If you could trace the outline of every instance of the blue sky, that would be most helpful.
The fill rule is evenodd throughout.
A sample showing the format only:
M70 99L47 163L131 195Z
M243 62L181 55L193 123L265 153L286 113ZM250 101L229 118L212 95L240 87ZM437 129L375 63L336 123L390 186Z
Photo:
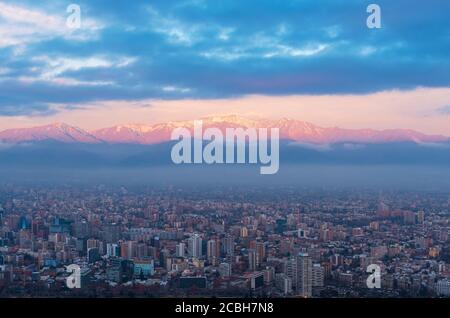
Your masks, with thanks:
M6 1L0 3L0 117L27 116L48 116L62 110L68 110L103 101L124 101L201 99L205 100L241 98L248 95L280 96L297 95L361 95L393 90L413 90L418 87L433 88L450 88L450 2L446 0L415 1L411 0L368 1L344 0L313 1L297 0L214 0L144 1L139 0L43 1ZM73 2L81 6L82 27L78 30L70 30L65 25L67 6ZM381 6L382 29L368 29L366 8L371 2ZM442 117L449 113L441 111Z

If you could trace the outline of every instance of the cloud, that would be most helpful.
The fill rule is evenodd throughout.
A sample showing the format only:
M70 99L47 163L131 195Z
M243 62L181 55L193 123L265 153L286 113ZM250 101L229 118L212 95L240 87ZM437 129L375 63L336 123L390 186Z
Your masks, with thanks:
M84 19L80 29L71 29L66 26L66 13L65 11L60 14L49 14L38 9L4 3L0 1L0 48L5 47L30 44L55 38L62 37L73 41L77 40L81 41L90 39L96 36L97 32L104 27L100 22L92 19Z
M111 58L95 56L84 58L67 58L61 57L51 58L47 56L42 56L34 58L34 60L45 64L45 71L40 75L44 78L53 78L65 73L69 71L78 71L84 69L118 68L125 67L133 63L135 59L127 57L115 58Z
M223 41L227 41L231 39L230 38L233 32L234 32L234 28L221 28L218 33L218 38Z
M176 19L172 18L165 17L156 10L150 6L147 8L149 15L149 19L151 26L151 30L158 33L163 34L168 40L170 42L183 45L191 45L197 41L198 33L198 27L195 25L187 25Z
M369 95L373 93L393 90L410 91L419 87L434 88L450 87L450 49L448 19L449 4L441 1L381 0L383 29L370 31L365 24L367 15L364 4L357 0L350 0L343 3L330 0L318 1L302 1L288 0L275 3L271 0L249 1L229 0L218 3L197 0L173 1L155 0L151 2L140 0L116 0L77 1L82 9L82 29L76 30L68 29L65 24L67 15L65 4L49 0L22 0L15 2L0 1L0 113L12 115L26 112L47 111L45 105L57 104L66 105L93 103L99 101L148 100L222 100L250 96ZM426 111L433 112L438 105L432 104Z
M263 55L265 58L280 57L286 56L291 57L304 57L313 56L318 54L325 50L329 46L326 44L318 44L314 45L310 45L302 48L296 48L284 45L277 45L274 50Z
M83 58L53 57L45 56L38 56L31 59L39 64L33 67L33 75L21 76L17 78L18 81L29 85L38 82L45 82L59 86L92 86L113 85L116 83L112 81L88 80L82 80L65 76L63 74L78 72L87 69L123 68L128 66L135 62L136 58L126 57L122 57L118 58L114 57L105 57L95 56Z
M233 47L228 47L225 49L217 49L201 52L200 55L206 58L221 61L233 61L241 59L261 59L284 58L298 58L314 56L326 50L331 45L324 43L309 43L302 46L292 46L284 43L276 38L263 35L257 35L246 44L240 44Z
M165 86L161 89L165 92L170 92L187 93L191 91L191 89L190 88L186 88L174 86Z
M110 81L87 81L77 80L72 78L60 77L55 78L27 77L19 77L18 80L25 84L34 84L32 83L43 81L53 85L60 86L97 86L114 85L114 82Z
M69 104L61 101L68 98L63 95L68 93L66 87L61 88L63 96L56 96L47 110L40 104L27 105L18 100L17 104L21 103L20 114L14 116L14 108L9 108L7 116L1 116L1 112L5 110L2 105L4 101L0 100L0 128L43 125L55 122L62 122L88 129L93 129L121 124L141 122L146 123L154 123L178 120L193 120L217 114L236 114L251 118L255 117L276 119L289 118L309 122L322 127L337 127L353 129L373 128L379 130L400 128L416 130L428 134L443 135L450 136L450 127L448 123L448 117L437 114L423 117L424 112L428 114L439 106L449 102L450 89L433 89L425 88L407 91L386 91L373 94L357 95L307 95L279 96L251 96L217 99L190 99L184 95L191 93L161 92L161 87L156 88L155 95L168 94L178 95L179 98L169 100L160 98L144 99L120 99L112 94L121 88L114 86L108 95L116 97L108 100L86 101L86 96L99 87L91 87L87 89L77 88L80 101ZM27 107L34 107L38 110L33 117L26 116Z

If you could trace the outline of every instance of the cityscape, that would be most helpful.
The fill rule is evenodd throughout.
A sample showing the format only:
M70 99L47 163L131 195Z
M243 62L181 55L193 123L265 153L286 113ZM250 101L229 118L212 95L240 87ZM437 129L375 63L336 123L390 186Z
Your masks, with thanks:
M212 190L179 186L159 187L110 187L103 185L84 187L69 186L55 187L42 187L3 185L0 189L0 297L281 297L448 297L450 293L450 251L449 228L450 198L448 192L434 193L395 190L387 191L356 189L269 188L253 187L249 189L218 187ZM72 264L79 266L81 279L79 288L69 288L66 282L70 273L65 269ZM369 288L367 267L372 264L380 266L381 287Z
M92 299L104 308L123 310L125 315L137 313L136 304L144 305L143 314L159 308L165 312L207 314L227 312L281 313L285 311L302 312L311 305L315 314L324 309L361 315L382 307L391 299L436 311L435 303L450 299L450 1L438 0L320 0L113 0L0 0L0 303L38 312L37 307L16 305L15 300L43 305L43 312L54 312L54 303L65 305L62 314L81 308ZM349 305L373 302L361 312ZM433 306L420 305L432 300Z

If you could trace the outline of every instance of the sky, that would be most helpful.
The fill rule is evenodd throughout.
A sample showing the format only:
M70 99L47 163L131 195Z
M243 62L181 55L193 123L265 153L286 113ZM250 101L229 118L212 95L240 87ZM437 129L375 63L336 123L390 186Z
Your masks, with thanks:
M209 0L146 1L114 0L66 1L0 0L0 130L62 122L88 129L93 129L128 123L152 123L173 120L193 119L214 114L233 114L305 120L324 127L363 128L408 128L427 133L450 135L450 26L448 15L450 4L449 0L323 0ZM373 2L381 7L381 29L368 29L366 7ZM78 4L81 10L81 27L74 29L67 26L69 4Z

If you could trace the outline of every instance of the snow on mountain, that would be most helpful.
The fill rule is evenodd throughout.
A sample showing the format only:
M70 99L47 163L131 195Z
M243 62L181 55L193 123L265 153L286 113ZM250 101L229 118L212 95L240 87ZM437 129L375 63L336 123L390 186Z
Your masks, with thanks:
M38 141L50 140L68 143L97 143L102 142L90 133L79 128L62 123L56 123L50 125L28 128L10 129L0 132L0 141L7 143L33 142Z
M251 119L234 115L214 116L202 118L204 129L212 127L221 129L224 133L226 128L280 128L280 138L297 142L317 144L328 144L345 142L364 143L378 143L401 142L407 141L419 143L436 143L450 141L449 137L434 135L428 135L411 130L399 129L382 130L366 129L323 128L307 122L289 119L274 120L270 119ZM10 129L0 132L0 140L4 143L14 143L53 140L68 143L95 143L104 142L114 144L122 143L129 144L154 144L169 141L171 133L175 127L185 127L193 131L193 121L177 121L150 125L139 124L120 125L88 132L79 128L60 123L39 127L15 129Z

